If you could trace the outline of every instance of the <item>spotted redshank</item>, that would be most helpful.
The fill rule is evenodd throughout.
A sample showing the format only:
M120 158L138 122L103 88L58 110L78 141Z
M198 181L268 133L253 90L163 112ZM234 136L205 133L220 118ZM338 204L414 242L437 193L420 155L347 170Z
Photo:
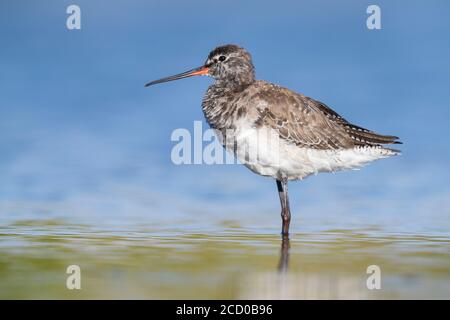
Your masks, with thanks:
M282 232L284 236L288 235L291 215L288 194L288 181L302 179L320 172L333 172L348 169L355 169L375 160L397 155L400 151L384 147L383 144L399 144L398 137L389 135L382 135L353 124L349 122L323 103L293 91L265 81L256 80L251 55L244 49L236 45L223 45L210 52L203 66L186 72L147 83L147 86L193 76L203 75L212 77L215 81L208 89L203 99L202 108L209 125L221 136L221 142L227 150L233 153L240 162L257 174L274 178L276 182L281 204ZM261 139L261 137L277 137L277 144L272 143L274 139ZM257 150L256 157L248 158L252 150Z

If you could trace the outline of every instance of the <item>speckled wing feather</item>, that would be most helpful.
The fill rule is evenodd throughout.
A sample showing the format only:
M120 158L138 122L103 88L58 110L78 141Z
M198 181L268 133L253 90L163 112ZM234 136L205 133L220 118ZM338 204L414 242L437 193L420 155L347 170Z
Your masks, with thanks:
M258 89L254 100L256 104L256 109L259 114L254 126L267 125L277 130L281 138L285 139L301 147L321 150L330 149L345 149L357 146L373 146L386 143L395 143L396 137L379 135L368 130L351 124L331 109L322 103L305 96L292 91L260 80L257 85Z
M356 125L350 123L333 110L320 101L314 100L308 97L304 97L314 103L316 107L330 119L335 122L342 126L351 137L359 145L368 145L391 144L401 144L402 142L398 141L398 137L390 135L383 135L376 133L372 131Z

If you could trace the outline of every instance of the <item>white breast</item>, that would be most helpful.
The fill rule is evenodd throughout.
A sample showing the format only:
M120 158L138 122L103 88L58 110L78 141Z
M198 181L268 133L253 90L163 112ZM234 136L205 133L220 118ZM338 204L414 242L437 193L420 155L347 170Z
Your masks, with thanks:
M282 179L286 178L290 180L302 179L310 175L322 172L332 172L349 169L355 169L375 160L392 156L397 154L397 152L380 147L357 147L349 149L327 150L319 150L299 147L280 138L277 132L271 128L263 127L256 129L245 123L240 123L239 129L235 132L234 137L236 141L237 147L235 154L239 161L255 173L265 176L269 176L278 179Z

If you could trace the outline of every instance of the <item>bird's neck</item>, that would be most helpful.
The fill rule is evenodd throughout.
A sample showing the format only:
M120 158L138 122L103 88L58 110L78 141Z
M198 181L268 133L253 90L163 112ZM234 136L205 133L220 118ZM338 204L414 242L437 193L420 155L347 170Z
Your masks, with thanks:
M241 92L245 90L251 83L240 84L220 81L216 80L216 82L209 87L204 97L202 104L202 108L206 119L212 128L220 130L233 129L235 120L236 120L237 104Z
M239 91L244 89L256 81L255 76L253 72L243 72L245 73L240 73L234 74L222 79L216 79L214 84L215 86L234 91Z

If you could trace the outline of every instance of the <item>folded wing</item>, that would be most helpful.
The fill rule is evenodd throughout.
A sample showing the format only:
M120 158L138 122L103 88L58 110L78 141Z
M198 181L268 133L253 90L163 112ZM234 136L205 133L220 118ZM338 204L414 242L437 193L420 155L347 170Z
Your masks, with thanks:
M280 137L289 141L301 147L315 149L346 149L361 146L379 146L383 144L399 144L398 137L386 135L382 135L350 123L330 108L323 103L281 87L263 82L264 90L258 90L258 99L252 101L259 101L255 107L258 113L258 118L254 125L259 126L263 125L269 126L278 131Z

